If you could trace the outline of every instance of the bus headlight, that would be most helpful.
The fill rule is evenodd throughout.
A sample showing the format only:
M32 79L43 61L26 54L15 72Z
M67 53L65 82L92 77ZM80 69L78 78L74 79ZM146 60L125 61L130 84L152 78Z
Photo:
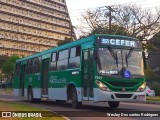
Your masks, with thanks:
M141 92L145 90L146 86L146 82L144 82L137 90L137 92Z
M106 91L110 91L110 90L106 85L101 82L97 80L96 83L101 90Z

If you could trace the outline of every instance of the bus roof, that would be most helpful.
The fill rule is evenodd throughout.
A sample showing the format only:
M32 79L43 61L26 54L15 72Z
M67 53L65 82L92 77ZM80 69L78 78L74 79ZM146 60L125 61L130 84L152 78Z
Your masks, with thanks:
M135 40L139 41L138 40L138 39L130 37L118 35L101 34L94 34L96 35L92 35L88 37L77 40L73 42L69 43L59 46L52 48L48 50L43 51L32 55L30 56L25 57L17 60L16 62L19 62L27 60L33 58L41 56L55 51L61 50L67 48L76 46L87 42L93 42L91 41L95 42L96 38L99 37L110 37L123 38Z

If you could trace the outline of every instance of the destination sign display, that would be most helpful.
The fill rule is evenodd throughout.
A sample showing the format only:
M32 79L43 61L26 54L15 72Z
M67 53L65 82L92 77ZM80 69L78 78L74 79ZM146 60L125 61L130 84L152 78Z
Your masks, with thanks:
M112 38L98 38L96 42L96 45L103 45L107 46L105 45L110 46L122 46L127 47L140 48L141 46L141 45L138 41L137 39L137 41L135 40L136 41L127 39Z

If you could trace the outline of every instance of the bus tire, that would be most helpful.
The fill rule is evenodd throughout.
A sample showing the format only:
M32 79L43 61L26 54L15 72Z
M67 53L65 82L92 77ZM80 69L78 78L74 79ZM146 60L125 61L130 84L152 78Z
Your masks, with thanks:
M120 102L110 101L108 101L108 103L111 109L112 108L118 108Z
M75 87L73 87L72 90L72 94L71 98L72 108L77 109L82 105L82 102L78 102L77 92Z
M32 89L33 88L29 87L28 92L28 102L33 103L34 102Z

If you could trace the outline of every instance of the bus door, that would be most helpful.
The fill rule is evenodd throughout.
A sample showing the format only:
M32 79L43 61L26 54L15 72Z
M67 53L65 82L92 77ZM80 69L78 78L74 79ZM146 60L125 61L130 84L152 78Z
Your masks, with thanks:
M41 77L41 82L42 92L41 90L42 94L42 97L48 97L48 79L49 65L49 61L50 63L49 59L44 59L43 61L42 59L42 64Z
M20 79L20 92L23 97L24 95L24 85L25 75L26 69L26 65L24 64L25 65L21 65Z
M93 100L93 80L94 68L93 59L94 61L93 53L93 49L85 49L87 50L83 50L83 54L82 65L82 79L83 95L83 100Z

